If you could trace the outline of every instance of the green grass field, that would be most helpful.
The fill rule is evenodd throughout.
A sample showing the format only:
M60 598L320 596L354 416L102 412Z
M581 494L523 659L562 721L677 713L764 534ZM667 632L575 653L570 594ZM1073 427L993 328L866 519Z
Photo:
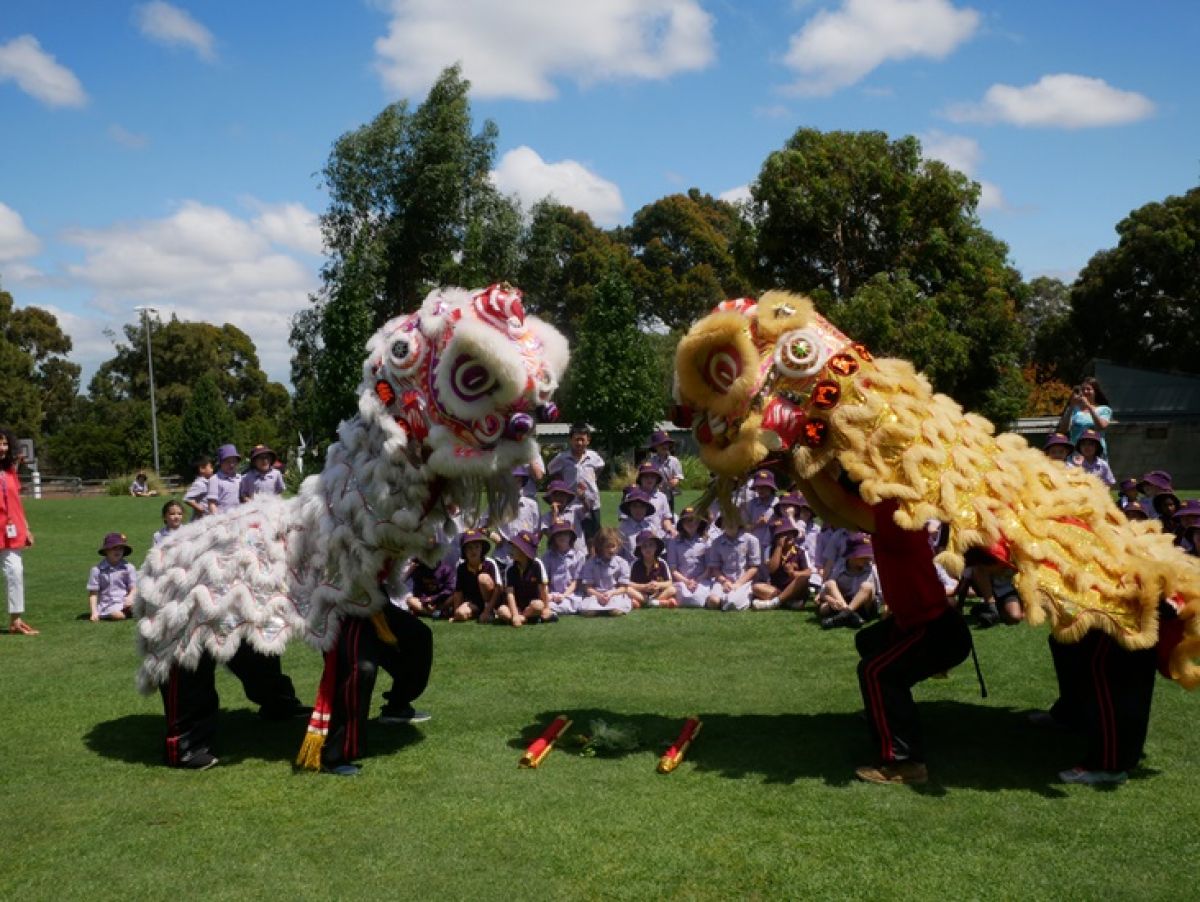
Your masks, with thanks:
M85 579L106 530L127 531L139 562L158 523L157 501L116 498L27 502L38 543L26 556L28 620L43 631L37 638L0 635L0 691L5 716L0 738L0 899L277 898L778 898L782 897L1168 899L1191 897L1200 810L1197 698L1160 680L1143 770L1115 791L1059 785L1054 774L1078 759L1074 737L1029 726L1024 714L1053 700L1054 682L1043 630L996 628L976 636L991 695L983 701L970 665L918 687L934 780L922 789L856 784L852 768L870 760L849 631L820 632L809 614L647 610L625 618L516 629L436 623L433 682L421 702L435 717L420 727L373 726L363 775L353 780L291 772L305 723L262 723L229 673L218 677L223 706L218 768L200 774L160 766L162 721L159 699L134 692L134 624L94 624L77 618L86 608ZM563 711L582 729L593 717L637 726L645 748L614 758L582 758L567 741L536 772L516 767L523 745L554 715ZM654 772L658 753L693 712L706 724L685 762L669 777ZM318 655L296 644L283 659L302 696L310 700L320 671Z

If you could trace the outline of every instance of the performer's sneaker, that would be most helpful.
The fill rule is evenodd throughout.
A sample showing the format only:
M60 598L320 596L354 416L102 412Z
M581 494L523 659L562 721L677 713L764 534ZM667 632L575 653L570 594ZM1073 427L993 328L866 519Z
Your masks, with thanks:
M974 614L978 623L981 628L988 628L998 624L1000 621L1000 614L997 607L994 603L982 603L975 607Z
M200 771L210 769L219 763L219 759L206 750L201 749L192 751L185 754L180 760L177 766L181 768Z
M752 608L756 611L776 610L780 607L778 597L770 599L756 599L752 601Z
M431 720L432 714L426 711L421 711L410 708L408 711L390 712L382 711L378 719L381 724L410 724L423 723Z
M342 777L353 777L361 775L361 768L352 764L340 764L330 768L324 768L322 772L331 775Z
M858 779L866 782L878 784L921 785L928 782L928 770L924 763L908 761L902 761L876 766L864 766L857 769L855 774Z
M1060 772L1059 777L1064 783L1093 785L1108 784L1120 785L1127 781L1128 777L1127 772L1113 772L1097 770L1088 770L1082 767L1077 767Z
M860 628L863 623L861 616L856 612L848 608L828 617L823 619L820 624L823 629L831 629L841 627L856 629Z

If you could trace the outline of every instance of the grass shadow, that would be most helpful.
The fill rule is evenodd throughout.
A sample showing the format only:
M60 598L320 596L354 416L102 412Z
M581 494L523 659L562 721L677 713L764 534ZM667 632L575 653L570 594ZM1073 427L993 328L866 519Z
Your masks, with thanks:
M221 710L213 750L221 759L222 765L248 760L292 762L299 750L307 727L307 718L300 717L283 721L266 720L250 709ZM95 724L82 739L89 750L103 757L145 766L157 766L163 763L164 718L154 714L134 714ZM422 730L410 725L386 725L371 721L368 728L366 759L387 755L424 740Z
M1083 737L1063 730L1040 728L1029 723L1026 710L940 700L919 703L932 781L916 791L939 796L955 788L982 791L1024 790L1049 799L1067 795L1056 774L1080 760L1083 750ZM817 779L832 787L853 784L855 766L874 762L865 719L861 712L820 712L808 714L742 714L700 713L704 729L687 754L683 767L732 779L760 778L767 783L787 784ZM573 751L572 736L587 732L590 721L598 718L614 725L629 724L639 731L641 748L613 754L613 758L633 755L658 756L679 733L684 719L595 708L542 711L531 726L508 742L511 748L524 749L558 713L573 719L571 733L560 742L560 750ZM1136 776L1153 776L1155 772L1140 768Z

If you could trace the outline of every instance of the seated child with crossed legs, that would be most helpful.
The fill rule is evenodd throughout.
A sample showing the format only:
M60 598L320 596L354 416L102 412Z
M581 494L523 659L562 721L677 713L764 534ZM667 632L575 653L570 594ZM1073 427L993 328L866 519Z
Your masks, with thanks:
M799 526L789 518L777 518L772 521L772 545L766 564L769 575L768 581L754 583L752 589L754 600L752 605L755 610L769 610L781 607L801 611L808 601L810 592L809 579L812 573L803 547L800 543Z
M873 552L869 536L863 532L850 535L845 557L835 565L830 579L826 580L818 597L818 611L823 629L842 627L857 629L866 620L876 615L879 609L879 597L878 584L873 563Z
M125 620L131 613L136 585L136 568L125 558L132 554L132 548L128 545L124 534L115 532L106 535L98 552L105 559L91 569L87 584L90 621L95 622L102 620Z
M502 582L497 563L487 555L492 545L482 530L471 527L463 532L460 543L462 558L457 568L455 580L455 589L446 605L446 611L453 622L464 622L478 618L483 623L491 622L495 615L495 608L501 593Z
M640 606L643 599L640 593L630 587L630 564L617 553L621 544L621 534L613 527L604 527L598 531L593 541L594 553L584 564L578 578L579 601L575 612L585 616L615 616L628 613L635 607Z
M522 530L513 535L508 541L512 561L507 569L505 578L506 602L497 608L497 619L518 628L525 623L554 622L558 616L551 611L549 595L548 576L544 566L537 556L537 549L540 538L536 531Z
M651 530L644 530L636 537L636 546L637 556L631 567L630 586L644 597L646 607L678 607L675 597L675 586L671 578L671 572L663 556L665 549L665 542Z

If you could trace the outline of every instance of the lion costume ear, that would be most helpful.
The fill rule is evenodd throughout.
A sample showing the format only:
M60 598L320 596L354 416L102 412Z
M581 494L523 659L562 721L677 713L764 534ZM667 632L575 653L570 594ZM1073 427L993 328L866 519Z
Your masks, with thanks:
M779 336L791 330L803 327L813 321L815 314L815 309L811 300L806 297L782 291L769 291L759 300L757 310L757 330L761 339L769 343L774 343Z
M678 388L683 403L706 409L723 416L745 412L756 386L761 359L750 334L750 320L738 312L718 312L710 315L695 325L679 344L676 356L676 372Z

